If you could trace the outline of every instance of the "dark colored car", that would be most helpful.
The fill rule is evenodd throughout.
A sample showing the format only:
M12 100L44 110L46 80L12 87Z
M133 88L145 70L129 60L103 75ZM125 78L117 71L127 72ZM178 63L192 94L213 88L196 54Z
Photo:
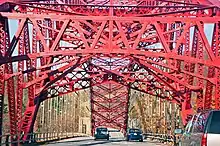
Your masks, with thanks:
M143 138L142 131L140 129L136 129L132 128L134 129L129 129L127 133L127 141L134 140L140 140L138 141L143 142Z
M109 133L107 128L97 128L95 132L95 140L98 139L105 139L109 140Z

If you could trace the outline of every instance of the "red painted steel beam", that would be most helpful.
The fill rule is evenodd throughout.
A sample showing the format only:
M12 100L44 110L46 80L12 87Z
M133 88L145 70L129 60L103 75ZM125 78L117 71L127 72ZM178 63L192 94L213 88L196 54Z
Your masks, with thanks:
M196 0L201 4L210 5L214 5L220 8L220 1L218 0Z
M211 94L213 93L213 89L215 88L215 84L210 83L212 82L207 82L206 87L205 97L204 102L204 107L205 109L209 109L213 107L213 102L216 109L219 109L219 104L218 91L218 87L219 89L218 85L216 86L217 90L216 90L217 92L216 97L215 99L215 95ZM216 38L212 40L212 46L211 44L212 50L215 56L218 56L218 47L220 43L220 33L219 28L220 28L219 24L216 23L214 26L213 33L213 38ZM216 69L212 67L209 67L208 70L208 75L206 76L211 77L217 76L215 75L218 74L218 69L216 72ZM218 81L217 82L218 84Z
M203 49L205 46L206 45L202 43L203 39L202 41L202 36L200 32L200 36L198 38L198 50L197 54L198 58L204 58ZM197 100L197 110L198 112L203 110L204 108L204 98L203 93L199 94L198 93ZM204 70L204 66L200 65L198 67L198 73L201 75L203 75ZM199 79L197 84L202 87L204 87L204 81ZM214 56L214 55L213 51L209 48L210 52L212 52L213 56ZM200 26L203 30L204 25ZM200 31L199 28L198 26L198 31Z
M12 13L0 12L1 16L6 17L10 19L24 19L28 18L34 20L42 20L42 18L47 18L53 20L65 21L67 19L65 18L71 19L77 21L90 20L94 20L97 22L99 21L114 20L121 22L127 22L138 21L142 23L147 22L160 22L167 23L179 21L180 22L187 22L191 21L193 23L200 21L204 23L211 23L218 22L219 20L219 16L207 17L184 17L173 17L175 18L169 17L155 17L155 20L152 21L152 19L147 17L142 17L144 18L139 17L135 17L133 16L129 17L125 17L107 16L98 16L100 17L94 16L90 16L89 18L86 16L67 15L60 15L59 19L58 17L57 19L57 15L52 13L53 14L48 15L44 14L39 15L37 14L30 14L32 15L24 14ZM214 18L216 19L213 19Z
M68 64L58 69L51 71L51 70L43 72L45 74L43 75L37 79L33 81L27 82L23 84L24 88L26 88L32 85L44 80L48 78L53 79L53 75L55 74L64 72L64 70L65 70L73 66L73 65L77 65L77 61L79 60L74 59L73 61ZM48 67L50 66L45 66Z
M90 85L89 82L87 86L83 86L75 88L73 88L71 87L75 84L78 84L78 82L90 80L88 79L83 79L81 80L74 80L70 82L63 84L54 84L56 85L49 87L51 88L47 88L50 90L48 94L48 97L43 99L41 100L43 100L54 97L60 95L58 96L73 92L84 89L89 88L93 86L99 85L106 82L107 81L102 81L101 83L95 84ZM165 99L172 102L179 104L182 101L179 99L175 98L176 95L174 94L174 98L172 99L169 97L162 95L155 94L144 88L138 87L134 87L127 84L121 83L119 84L126 86L135 90L137 90L145 93L148 94L159 97L163 99ZM65 90L63 93L62 91L58 92L58 89L64 87L65 89ZM55 91L57 92L52 91L53 89L54 88L58 88ZM98 75L95 77L102 76L102 73L101 75ZM50 91L54 93L53 94L51 93L50 92ZM90 77L93 78L94 78L94 76ZM113 82L117 82L119 81L115 81ZM159 87L158 89L160 89ZM44 92L43 90L42 92ZM102 98L101 96L100 98Z
M92 122L92 129L91 133L94 134L94 132L97 127L106 126L110 128L116 128L120 130L124 133L126 132L127 127L127 123L128 117L126 116L128 111L128 94L127 87L123 87L123 85L119 86L115 81L115 83L111 82L107 82L101 85L106 87L104 88L99 88L99 86L97 86L91 87L91 96ZM114 103L110 101L113 98L115 98L115 93L118 98L117 97L117 102ZM100 98L100 96L104 96L106 97L104 98L109 100L104 100L102 97L101 100L103 100L107 102L100 102ZM111 86L116 86L119 88L112 89L113 87ZM117 96L117 94L123 94L123 96ZM102 93L105 92L105 94ZM95 92L96 94L93 93Z
M9 124L10 122L10 134L13 135L17 134L17 122L16 107L16 103L14 87L14 82L13 78L9 79L8 78L7 83L6 90L8 98L9 120L10 118ZM1 41L2 41L1 45L1 49L2 53L6 53L9 48L10 40L9 32L9 28L7 19L3 19L1 23L4 25L2 26L1 27L1 37L2 35ZM13 68L12 63L6 63L8 64L4 64L4 72L9 74L13 73ZM11 139L12 141L16 140L12 135ZM1 83L5 83L6 80L4 79L5 80L1 80ZM5 84L2 85L5 86Z
M165 72L163 72L156 68L147 64L144 62L140 60L140 63L144 65L144 66L149 68L160 74L164 75L165 76L171 80L174 80L175 82L185 86L190 89L193 90L197 90L201 88L202 87L196 86L194 86L194 87L190 85L189 86L186 82L182 82L180 79L179 81L171 75ZM166 83L167 86L170 86L169 83Z
M69 50L62 51L48 52L36 53L25 55L20 55L16 57L12 57L11 59L13 62L20 61L18 60L22 61L30 59L34 59L44 57L55 56L59 55L60 56L65 55L63 56L82 54L101 54L99 53L105 54L109 54L109 52L107 49L103 49L101 50L73 50L69 51ZM137 55L143 55L155 57L162 57L166 59L173 59L181 61L187 61L193 63L198 63L210 66L214 66L220 68L220 60L218 57L215 61L215 62L208 60L204 60L196 58L189 57L187 58L180 55L176 55L172 53L167 54L165 53L159 52L161 53L153 52L141 51L137 50L133 50L132 54ZM110 53L115 54L124 54L129 55L129 51L127 50L115 49ZM9 58L3 58L2 62L1 60L0 63L2 64L10 62Z
M6 53L6 57L12 56L13 51L14 53L15 47L17 45L19 37L20 37L22 30L23 32L24 26L25 26L27 22L26 19L22 19L19 24L18 29L16 32L16 34L14 35L10 44L10 46Z
M99 78L99 76L103 77L103 74L95 76L91 76L91 77L80 80L80 79L70 81L69 83L59 83L55 84L52 86L50 86L50 87L43 90L36 94L38 94L38 95L43 92L49 92L45 95L48 95L41 100L43 100L57 96L63 95L69 93L76 92L76 91L88 88L92 86L98 85L103 83L107 81L104 80L100 81L91 85L89 82L92 78ZM56 90L60 88L64 88L65 90L66 91L62 91ZM83 82L87 84L85 85L81 85L80 82ZM77 85L77 87L76 87L73 85Z
M202 75L195 74L194 72L189 72L184 70L180 70L164 63L153 61L149 59L146 59L142 57L135 57L143 60L145 60L145 62L146 62L153 65L158 65L160 66L171 70L170 73L170 75L172 71L175 72L186 74L190 76L196 77L200 79L206 80L214 84L216 83L214 76L212 79L210 76L210 78L202 76ZM197 63L193 63L191 64L195 64ZM180 76L178 75L180 74L176 75L176 76Z
M214 32L213 34L214 38L212 44L212 48L215 53L215 55L219 57L219 53L218 53L220 48L218 47L220 44L220 23L216 23L214 28ZM220 109L220 80L219 76L220 74L220 70L218 69L216 69L215 74L216 77L217 75L217 83L215 85L215 98L213 99L215 103L214 105L215 109Z
M61 86L59 87L66 86L70 87L70 91L68 88L69 92L71 92L71 85L72 85L77 82L80 81L80 78L72 80L70 78L68 79L68 78L64 80L66 80L65 83L62 83L63 82L61 79L60 83L61 82L61 85L59 82L51 88L55 88L57 86ZM105 72L101 73L100 71L99 74L100 75L94 75L97 74L98 73L87 70L87 72L91 74L92 72L92 74L95 73L93 76L85 78L87 80L89 80L89 78L92 78L104 75L105 74L107 74ZM138 81L138 76L134 77L131 77ZM132 72L128 72L125 74L132 74ZM130 80L132 81L128 81L132 83L134 81ZM82 82L84 80L82 77ZM57 77L53 77L51 78L55 78ZM141 79L140 82L142 82ZM45 89L47 89L46 87ZM160 89L159 87L158 89Z
M0 135L3 135L3 131L2 133L3 127L3 117L4 115L3 116L4 110L4 100L5 88L4 84L5 85L4 75L5 71L5 65L0 65ZM0 39L0 44L3 44L1 45L0 46L0 50L1 54L0 55L3 56L5 55L5 48L6 42L5 44L7 33L6 35L5 28L6 28L5 25L5 21L0 21L0 35L1 41ZM0 142L2 142L2 138L0 138Z
M202 87L206 86L207 93L204 96L209 96L213 87L218 91L219 87L218 79L219 81L218 73L220 62L218 55L216 55L213 46L218 46L218 33L216 29L212 39L214 43L210 47L204 28L204 24L211 23L219 24L219 10L216 6L204 3L196 4L198 1L190 4L187 0L179 1L140 1L131 6L130 1L122 6L120 1L111 1L111 3L105 3L105 7L97 6L85 6L85 3L72 3L64 4L59 0L57 4L37 3L23 2L19 4L11 3L7 6L15 6L7 10L12 13L0 13L2 17L19 20L21 24L9 47L2 52L7 51L7 57L1 54L1 65L9 65L8 71L6 70L5 80L12 81L12 77L19 77L17 85L22 88L28 88L29 92L29 103L21 123L21 129L26 133L31 131L36 117L37 107L37 102L54 96L65 94L82 89L100 86L102 90L108 90L99 85L107 83L115 84L117 82L127 88L131 88L151 94L182 105L182 117L185 119L187 115L192 111L190 104L191 96L189 92L197 86ZM97 123L107 126L109 121L105 114L111 111L114 115L116 110L103 108L100 104L110 103L115 104L114 100L119 96L115 96L110 100L105 100L102 95L98 96L96 91L97 99L104 102L94 105L102 108L102 113L95 112L96 116L104 120ZM14 117L19 119L21 98L20 90L17 90L18 101L18 105L13 107L15 101L13 96L9 96L10 100L10 118L14 121ZM117 123L118 118L126 122L127 111L124 110L121 114L115 115L109 119L114 123L109 125L113 127L122 127L127 124L121 122ZM194 27L198 30L194 38L198 39L193 41L194 46L191 51L189 46L193 42L189 39L189 35ZM74 77L70 78L67 74L77 75L83 72L71 73L77 68L83 70L87 75L80 78ZM84 57L90 55L94 57L88 58L74 66L76 56ZM197 93L199 106L197 108L203 108L202 94L198 91ZM18 72L11 70L11 66L12 62L18 62ZM219 108L219 100L217 91L215 96L216 108ZM16 46L20 46L18 55L12 55ZM136 58L142 61L142 66L138 65L134 58ZM215 68L215 75L210 75L211 68ZM21 81L24 76L28 76L28 82ZM198 80L198 84L195 86L192 82L194 78ZM87 62L96 60L95 67ZM208 77L204 72L204 68L209 68ZM144 72L138 72L144 67L149 69ZM204 97L208 104L212 98ZM204 79L211 82L205 85L203 83ZM33 27L32 31L28 30L26 25ZM203 52L207 53L208 57L204 59ZM106 61L117 58L119 61ZM159 45L159 47L151 48L149 47ZM25 61L26 69L22 67ZM30 40L32 40L32 47L30 47ZM104 91L98 94L106 94ZM13 113L19 113L15 117ZM109 4L115 7L108 7ZM98 71L101 75L96 75ZM123 100L120 105L124 105ZM28 139L26 135L23 139ZM15 127L11 126L12 131ZM120 106L114 106L116 109ZM37 63L39 59L41 63Z
M196 58L197 57L198 47L200 45L199 42L199 35L197 27L196 29L195 27L194 31L192 43L192 51L190 51L190 47L189 45L186 46L184 55L187 57L192 57ZM189 92L185 94L185 99L184 103L181 108L182 108L181 111L183 119L183 123L186 124L188 117L189 116L187 112L192 112L192 107L191 102L192 92ZM193 64L187 63L189 62L184 62L184 70L192 72L195 72L195 65ZM193 79L194 76L185 75L184 78L190 85L193 85ZM189 44L190 40L190 35L188 31L185 35L185 40L187 44ZM198 103L198 98L197 101Z
M19 133L23 133L24 135L23 139L27 139L28 136L27 133L31 133L30 132L33 126L33 119L35 119L36 113L36 107L34 99L35 99L35 85L33 85L28 87L28 101L23 118L24 119L19 119L19 129ZM24 27L23 41L19 41L23 43L23 47L25 54L29 54L32 51L32 52L36 52L36 49L34 45L36 45L33 39L33 47L31 51L29 33L29 29L27 23ZM26 67L27 69L31 69L32 67L36 67L36 65L35 61L32 60L28 60L26 63ZM36 77L34 72L30 72L28 73L27 74L27 81L33 81L35 78ZM21 114L22 116L22 107L20 107L18 105L17 111L20 115L17 116L19 117ZM19 98L21 99L17 99L17 103L21 104L19 105L21 106L22 104L22 97ZM18 66L19 71L22 71L23 67L24 66ZM19 85L20 90L21 89L23 89L23 87L21 83ZM18 136L18 139L20 139L20 136ZM34 29L33 32L34 34ZM19 90L17 91L19 92ZM19 95L19 93L17 94ZM38 103L39 105L39 102Z
M20 74L17 79L17 85L16 83L17 89L16 88L17 102L17 114L16 112L17 120L17 126L20 126L19 123L20 125L22 117L22 113L23 97L23 89L22 84L24 81L23 76L24 75ZM21 32L20 37L21 41L18 44L18 50L19 54L24 54L25 50L24 46L25 42L25 39L27 39L27 35L26 38L24 35L26 34L22 33ZM22 71L24 67L24 63L23 61L19 61L18 64L18 71ZM19 134L17 138L20 139L20 135ZM18 129L18 134L20 130L21 129ZM27 26L25 26L25 29L27 29Z
M10 2L10 3L22 3L22 2L38 2L38 1L42 1L42 0L2 0L0 1L0 4L3 4L3 3L9 3ZM47 0L43 0L43 1L47 1ZM49 1L49 0L48 1Z
M106 71L106 72L114 74L114 75L122 77L126 82L128 82L132 83L136 81L145 83L149 85L151 85L151 83L149 81L145 80L142 79L141 81L138 77L138 75L134 76L130 75L130 73L128 73L124 74L123 72L119 74L117 71L118 70L112 70L110 71L102 67L98 66L95 67L100 68L101 68L101 69ZM158 89L162 88L164 87L157 87L157 85L154 85L154 87ZM173 91L175 91L175 88L174 88L170 86Z

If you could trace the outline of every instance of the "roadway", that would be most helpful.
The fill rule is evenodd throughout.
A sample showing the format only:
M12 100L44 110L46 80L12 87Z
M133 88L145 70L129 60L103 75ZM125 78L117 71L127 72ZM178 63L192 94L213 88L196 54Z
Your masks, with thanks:
M53 142L46 145L51 146L165 146L165 145L160 143L154 142L152 142L144 140L144 142L128 141L130 142L125 141L124 138L110 138L108 142L108 140L94 140L94 138L92 137L79 137L77 138L73 138L65 140L57 141L59 142Z

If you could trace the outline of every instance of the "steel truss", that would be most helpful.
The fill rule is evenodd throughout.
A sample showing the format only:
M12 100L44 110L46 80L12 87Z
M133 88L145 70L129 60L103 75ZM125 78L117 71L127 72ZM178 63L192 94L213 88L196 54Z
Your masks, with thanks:
M128 114L128 99L129 97L128 88L115 82L113 82L109 81L105 83L100 85L91 87L91 100L92 122L91 120L92 126L91 133L94 134L96 128L102 126L104 126L121 130L125 135L125 133L127 128Z
M0 110L0 124L2 124L3 100L5 90L8 98L11 134L24 133L23 139L28 139L27 133L32 132L34 123L40 102L53 97L87 88L91 88L92 123L94 132L94 127L105 125L125 130L127 126L127 111L129 100L129 89L133 89L157 96L178 104L181 108L182 118L185 125L188 117L192 112L191 100L194 94L197 98L196 110L200 110L213 108L220 109L220 69L219 57L220 41L220 15L219 4L212 1L192 1L188 0L170 1L155 0L135 1L130 0L124 3L120 1L92 1L89 5L85 1L69 1L55 0L47 1L24 2L20 1L3 3L0 8L0 43ZM10 40L8 19L16 19L19 24L16 32ZM28 89L28 103L24 114L22 117L22 101L24 89ZM211 41L206 31L207 24L212 24L213 31ZM117 94L124 94L119 99ZM120 105L124 105L113 109L112 107ZM119 103L115 104L116 97Z

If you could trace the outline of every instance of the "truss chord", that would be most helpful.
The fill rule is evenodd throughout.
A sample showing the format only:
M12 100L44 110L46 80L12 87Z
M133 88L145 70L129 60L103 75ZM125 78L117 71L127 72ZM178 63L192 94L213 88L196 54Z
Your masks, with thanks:
M116 0L90 1L81 0L25 1L21 0L8 2L4 0L0 5L0 127L0 135L5 134L5 125L9 122L10 134L23 134L23 136L11 137L12 141L21 139L30 140L28 133L35 131L37 126L35 123L36 119L43 121L52 127L60 123L53 121L63 119L65 124L68 125L68 115L77 124L75 128L71 127L71 132L80 129L79 117L76 112L69 114L70 109L64 95L73 92L77 93L74 103L77 110L81 107L79 90L90 89L91 126L91 134L94 134L95 128L104 126L118 129L125 134L129 124L128 120L131 109L137 109L130 107L136 101L138 106L145 107L144 101L149 102L144 99L139 100L131 98L133 91L146 93L156 101L155 109L169 107L169 112L159 113L159 116L168 114L171 121L164 124L172 129L171 134L175 128L176 112L173 112L177 107L183 123L185 125L193 113L206 109L220 109L220 46L220 13L219 4L212 0L141 0L137 1L133 0L125 1ZM144 115L144 108L139 108L138 110L142 116L142 125L146 128L147 123L144 119L150 118ZM63 127L58 125L59 132L68 131L68 126ZM53 107L64 110L58 119L59 112L55 113ZM44 117L37 119L38 108ZM6 105L8 109L8 115L3 112ZM212 37L208 36L213 27ZM18 27L14 28L14 23L18 23ZM43 110L39 105L44 105Z

